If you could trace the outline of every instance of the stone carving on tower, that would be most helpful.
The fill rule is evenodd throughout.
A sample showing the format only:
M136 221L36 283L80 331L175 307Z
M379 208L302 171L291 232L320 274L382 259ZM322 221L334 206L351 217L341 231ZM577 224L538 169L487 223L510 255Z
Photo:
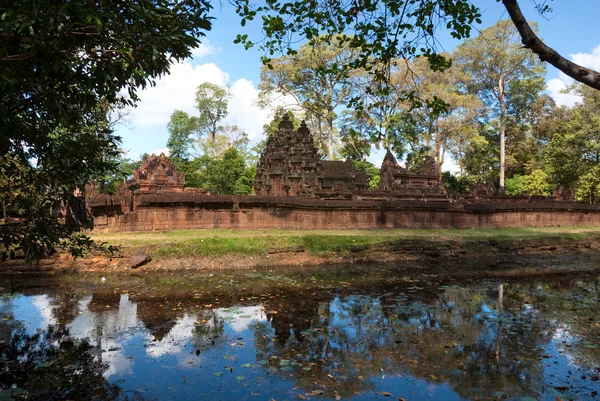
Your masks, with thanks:
M351 196L352 191L366 189L368 185L368 178L365 172L356 170L351 161L321 161L314 143L313 137L304 121L296 132L286 113L278 126L278 132L267 139L265 148L258 162L254 187L256 194L262 196L295 196L328 197L334 198Z
M138 185L140 190L158 190L183 191L185 180L184 174L180 173L168 157L161 153L158 157L154 153L149 157L144 158L139 169L133 170L133 181Z

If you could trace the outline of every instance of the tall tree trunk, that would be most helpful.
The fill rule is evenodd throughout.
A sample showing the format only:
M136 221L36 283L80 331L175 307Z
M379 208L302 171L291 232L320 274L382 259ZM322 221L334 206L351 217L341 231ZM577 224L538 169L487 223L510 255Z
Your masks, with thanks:
M327 142L328 160L332 160L334 159L333 140L333 121L332 119L328 119L328 127Z
M216 136L217 128L216 124L217 123L213 124L213 129L211 133L212 148L212 152L213 158L215 158L217 153L216 148Z
M330 104L328 107L328 112L326 120L327 120L328 126L327 142L328 160L334 160L333 140L334 124L333 125L334 119L333 108ZM330 88L331 93L333 93L333 87Z
M504 91L504 80L502 76L499 81L499 90L500 112L500 182L499 186L501 191L503 192L505 184L505 114L506 110Z

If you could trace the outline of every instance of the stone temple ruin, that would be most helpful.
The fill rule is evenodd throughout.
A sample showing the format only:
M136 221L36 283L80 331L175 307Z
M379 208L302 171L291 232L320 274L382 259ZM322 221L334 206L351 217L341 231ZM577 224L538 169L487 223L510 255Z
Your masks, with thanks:
M142 164L139 169L133 170L133 182L138 189L146 191L157 190L165 190L180 192L184 190L185 180L185 176L179 172L173 163L162 152L159 156L153 155L143 160Z
M388 228L495 227L565 225L600 225L600 206L575 203L569 190L557 190L552 197L508 196L497 191L491 182L477 184L470 193L461 196L449 195L441 179L439 167L433 158L426 158L419 169L407 169L399 165L391 152L387 153L381 167L379 189L369 190L367 172L356 169L351 161L325 161L320 159L310 131L304 122L295 132L289 117L285 114L276 134L269 138L258 163L254 185L255 195L212 195L203 189L185 187L185 178L164 153L146 158L130 180L118 188L116 195L92 195L87 207L92 212L94 229L98 231L127 231L212 228L283 229L303 229L350 228L365 229Z
M402 196L413 196L427 198L447 198L447 192L445 187L441 180L439 168L433 157L426 157L421 167L413 171L410 171L399 165L390 150L388 150L381 166L379 189L385 191Z
M285 114L278 127L278 133L268 138L264 151L260 158L257 167L254 188L256 194L262 196L306 196L320 198L352 198L352 191L368 190L368 177L365 171L357 171L351 161L324 161L320 159L311 134L304 121L298 130L294 131L289 116Z

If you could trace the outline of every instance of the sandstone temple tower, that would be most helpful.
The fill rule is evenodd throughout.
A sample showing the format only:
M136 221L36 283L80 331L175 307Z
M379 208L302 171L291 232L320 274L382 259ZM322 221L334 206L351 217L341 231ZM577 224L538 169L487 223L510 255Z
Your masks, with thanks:
M257 166L254 188L257 196L305 196L323 198L346 198L351 197L353 191L364 190L368 188L368 177L365 172L356 170L351 161L324 161L320 160L312 135L304 122L296 132L293 128L293 124L286 113L278 127L278 133L268 138L265 148Z

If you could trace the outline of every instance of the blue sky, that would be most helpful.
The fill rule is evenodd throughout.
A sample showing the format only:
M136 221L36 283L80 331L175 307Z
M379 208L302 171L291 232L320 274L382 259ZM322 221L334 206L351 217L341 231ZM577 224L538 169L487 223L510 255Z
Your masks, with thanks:
M252 142L261 140L262 126L270 120L270 111L260 109L254 105L258 95L258 86L260 79L260 52L256 49L247 50L232 42L238 33L247 33L251 39L257 40L261 38L259 21L251 22L241 28L240 20L229 3L224 2L213 10L213 29L207 33L200 48L194 52L194 58L173 66L170 75L161 77L157 82L157 86L140 92L141 100L137 108L130 112L126 124L118 128L117 132L123 139L123 148L129 150L128 157L135 158L144 153L165 151L168 134L166 126L171 112L177 108L194 114L194 94L196 86L205 81L230 85L233 96L230 102L227 123L236 124L248 133ZM554 12L543 17L536 13L532 0L520 0L520 5L529 21L536 21L539 25L539 33L546 43L566 57L600 71L600 0L556 0L548 2ZM508 19L505 9L495 0L473 0L474 4L481 8L483 24L477 26L472 36L477 35L477 29L484 29L502 19ZM548 93L560 104L572 105L577 99L572 96L558 93L571 81L551 66L547 68ZM443 34L438 37L443 50L451 51L459 42ZM370 158L377 166L383 157L378 151Z

